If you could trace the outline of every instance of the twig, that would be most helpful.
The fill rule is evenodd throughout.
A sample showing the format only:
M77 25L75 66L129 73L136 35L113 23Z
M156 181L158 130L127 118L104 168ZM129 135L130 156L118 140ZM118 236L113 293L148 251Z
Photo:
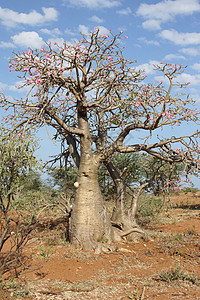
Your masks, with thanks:
M144 298L145 292L145 287L144 285L140 299L141 300L145 299Z

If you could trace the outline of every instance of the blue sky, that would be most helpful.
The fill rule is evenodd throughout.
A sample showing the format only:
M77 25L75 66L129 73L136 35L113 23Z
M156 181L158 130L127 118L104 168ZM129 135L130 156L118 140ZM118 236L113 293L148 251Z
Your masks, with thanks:
M200 0L146 0L142 1L138 0L39 0L32 1L17 0L1 0L0 7L0 89L3 89L5 94L21 98L20 91L16 89L18 79L15 74L9 72L8 62L13 50L16 51L26 50L29 46L33 48L39 48L47 41L62 43L64 40L70 42L80 38L80 32L87 33L94 30L95 26L99 27L102 33L106 33L111 29L113 33L118 33L121 29L128 38L125 42L125 57L133 60L137 60L137 66L145 70L147 75L147 79L156 80L158 75L152 68L153 64L161 62L174 63L180 64L188 66L185 72L178 79L182 82L190 82L188 91L191 97L197 99L197 107L200 103L200 93L199 89L200 83ZM56 147L52 145L45 133L43 137L45 141L41 147L40 156L51 154L55 149L56 152Z

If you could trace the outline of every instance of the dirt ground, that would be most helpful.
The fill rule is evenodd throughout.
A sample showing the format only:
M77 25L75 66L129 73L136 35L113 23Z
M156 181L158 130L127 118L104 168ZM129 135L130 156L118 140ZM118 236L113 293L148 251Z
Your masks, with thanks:
M3 276L0 287L0 299L84 299L135 299L139 300L152 299L168 300L173 299L200 299L200 191L196 194L188 193L172 196L174 208L164 212L153 222L145 227L151 238L140 238L134 243L125 241L117 245L119 251L97 254L75 250L65 243L62 234L64 225L58 222L52 223L37 232L37 236L29 244L25 249L23 261L30 268L17 273L7 273ZM40 268L36 268L45 261L43 259L48 255L50 259Z

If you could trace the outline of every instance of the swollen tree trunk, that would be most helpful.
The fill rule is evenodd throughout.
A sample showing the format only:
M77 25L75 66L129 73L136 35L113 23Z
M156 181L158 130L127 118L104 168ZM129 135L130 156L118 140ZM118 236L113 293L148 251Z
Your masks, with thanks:
M99 162L97 155L93 154L87 120L81 116L79 123L81 129L84 129L85 134L80 139L80 147L81 155L77 181L78 185L75 196L75 201L73 205L70 223L69 234L70 242L77 247L87 250L95 249L104 238L108 241L112 241L112 226L105 207L104 206L103 198L100 189L97 177Z
M81 158L80 166L77 181L79 185L76 191L75 201L73 206L71 218L70 235L70 239L71 243L83 249L87 249L87 250L96 248L98 242L101 242L103 238L111 239L111 224L106 211L104 207L103 198L99 186L97 178L97 168L95 160L93 157L86 156Z

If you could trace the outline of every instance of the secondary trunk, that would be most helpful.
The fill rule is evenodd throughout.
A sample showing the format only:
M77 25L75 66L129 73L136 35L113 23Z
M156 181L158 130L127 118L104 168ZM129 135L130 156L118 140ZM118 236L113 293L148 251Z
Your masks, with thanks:
M136 214L139 197L147 184L142 185L135 190L131 192L132 201L129 208L125 208L126 192L126 187L119 173L114 165L109 161L104 162L104 163L108 170L114 182L116 190L116 201L112 216L112 225L115 227L120 238L125 238L129 240L135 240L136 234L140 233L144 235L144 231L139 228L136 221ZM120 240L119 238L116 239Z

